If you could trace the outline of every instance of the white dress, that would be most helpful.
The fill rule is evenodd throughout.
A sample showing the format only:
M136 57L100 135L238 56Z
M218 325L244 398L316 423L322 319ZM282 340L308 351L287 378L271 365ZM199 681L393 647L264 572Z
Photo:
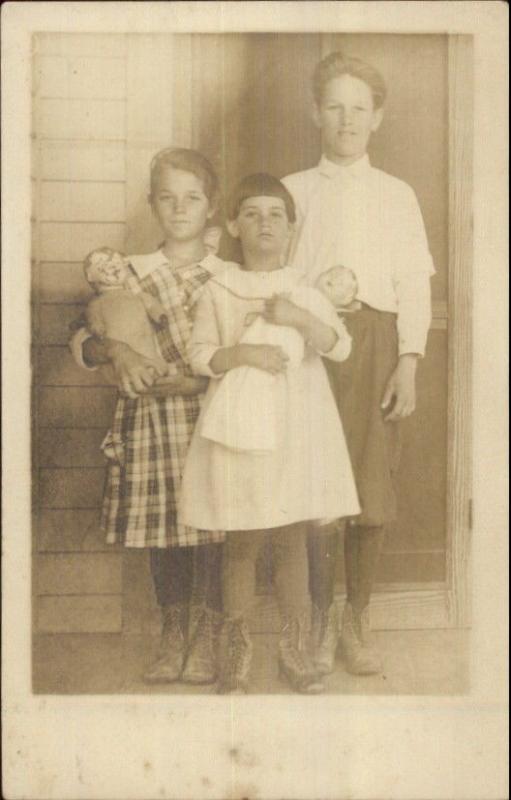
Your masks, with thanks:
M202 436L236 450L259 452L275 450L277 440L277 393L287 391L285 375L273 375L266 371L248 366L242 366L228 371L221 379L217 390L212 396L202 420L201 429ZM240 343L279 346L288 356L287 370L296 369L302 362L305 352L305 344L302 336L295 328L268 323L261 315L257 315L240 338ZM288 295L292 302L320 317L324 306L324 298L318 290L294 285L293 279ZM231 284L238 274L232 271L221 280L227 291L231 291ZM235 404L229 404L232 397L236 398Z
M238 344L246 330L246 315L260 310L261 300L283 292L294 292L302 279L295 269L287 267L271 272L248 272L234 265L208 283L197 305L194 327L189 345L190 362L195 372L212 377L186 461L181 492L180 513L183 523L205 530L241 530L268 529L303 521L357 515L360 510L345 440L337 409L320 355L307 346L301 361L277 377L280 389L271 392L275 425L274 448L258 452L237 450L204 437L203 426L209 408L224 379L212 373L209 364L216 350ZM336 330L339 340L326 357L342 362L349 355L351 342L343 324L328 301L320 295L315 300L314 314ZM252 416L244 421L247 428L253 425L259 428L266 409L257 396L253 396ZM232 414L238 402L237 394L229 392L225 397L225 416Z

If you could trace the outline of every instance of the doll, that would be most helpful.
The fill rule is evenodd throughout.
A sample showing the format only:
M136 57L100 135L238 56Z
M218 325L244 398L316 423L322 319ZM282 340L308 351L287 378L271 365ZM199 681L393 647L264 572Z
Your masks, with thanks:
M84 271L86 279L96 293L96 297L89 301L85 314L87 327L91 333L99 338L109 338L128 344L132 349L158 364L163 370L167 370L167 362L163 359L158 346L154 328L159 329L168 325L168 319L160 302L149 293L140 291L134 292L128 287L127 282L130 276L129 263L124 255L107 247L94 249L84 260Z

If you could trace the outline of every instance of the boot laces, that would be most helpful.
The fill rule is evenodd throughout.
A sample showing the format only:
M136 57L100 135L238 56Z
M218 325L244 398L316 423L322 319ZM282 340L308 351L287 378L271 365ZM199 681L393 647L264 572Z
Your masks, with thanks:
M281 654L288 667L292 669L295 673L304 675L311 672L311 666L308 662L304 647L302 626L297 622L290 622L283 628L283 637L281 643Z
M248 647L242 622L233 622L230 627L228 640L229 667L232 676L242 676L246 668L246 663Z
M162 631L161 643L164 645L171 643L177 640L181 640L183 636L183 632L181 626L181 613L177 610L173 609L165 614Z
M199 620L195 631L194 642L196 655L201 656L206 656L209 654L213 638L213 623L211 618L207 613L203 613Z

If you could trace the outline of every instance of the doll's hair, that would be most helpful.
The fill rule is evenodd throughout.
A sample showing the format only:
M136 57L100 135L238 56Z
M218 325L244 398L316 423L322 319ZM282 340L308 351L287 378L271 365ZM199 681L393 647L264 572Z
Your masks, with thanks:
M342 51L336 51L331 53L318 63L313 73L313 94L316 105L320 107L326 85L333 79L346 74L363 81L371 90L375 109L382 107L386 98L387 91L384 79L380 72L371 65L359 58L345 55Z
M150 190L149 201L153 201L161 174L170 167L191 173L197 177L203 184L204 193L213 207L218 205L219 199L219 184L218 177L212 165L208 159L196 150L176 147L169 147L158 152L153 158L150 165Z
M92 285L96 284L91 277L91 272L95 266L94 262L98 255L104 255L106 260L110 260L113 256L118 255L125 260L125 258L121 252L105 246L96 248L87 254L83 262L83 267L85 278Z
M245 177L237 184L230 197L227 212L229 221L235 220L238 216L242 203L249 198L263 196L280 198L284 203L288 219L293 224L296 220L296 211L294 201L290 193L281 181L269 173L256 173Z

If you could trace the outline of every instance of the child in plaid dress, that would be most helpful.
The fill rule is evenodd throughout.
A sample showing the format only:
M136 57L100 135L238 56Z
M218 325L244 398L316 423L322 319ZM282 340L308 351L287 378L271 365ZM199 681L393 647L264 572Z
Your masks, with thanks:
M166 238L158 252L128 258L133 273L126 283L134 293L144 292L154 296L163 305L169 324L157 331L158 345L167 367L165 376L157 364L119 341L92 338L87 331L76 335L71 345L77 361L88 367L111 363L120 392L112 426L102 446L108 462L101 522L109 543L123 542L126 547L149 548L151 569L157 599L162 611L162 637L158 658L143 677L149 682L169 682L210 683L216 678L215 640L221 618L221 532L199 530L177 523L177 503L185 459L207 382L192 375L185 351L191 331L191 308L209 278L223 269L224 263L205 248L206 225L217 209L218 181L210 163L196 151L172 148L157 153L151 164L149 202ZM188 635L192 589L200 594L202 611L196 620L193 637Z

